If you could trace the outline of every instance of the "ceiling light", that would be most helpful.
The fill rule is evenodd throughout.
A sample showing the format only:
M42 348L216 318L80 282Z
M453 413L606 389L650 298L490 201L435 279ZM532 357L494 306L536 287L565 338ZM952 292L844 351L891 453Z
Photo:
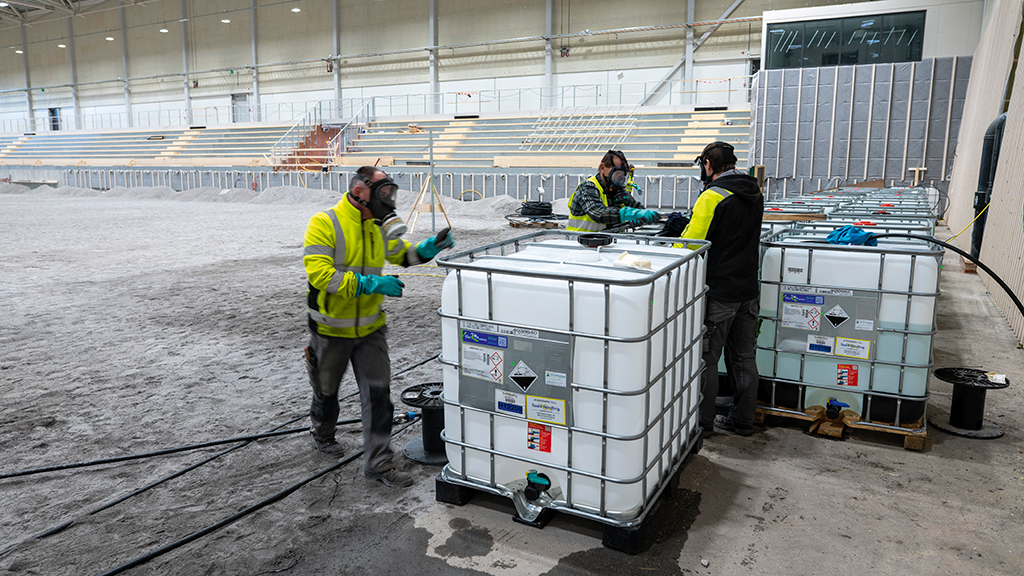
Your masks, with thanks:
M105 39L108 41L114 41L114 38L112 37L106 37Z
M296 13L302 12L301 11L301 9L297 7L291 9L291 12Z
M230 23L230 20L228 19L222 19L221 22L224 23Z
M164 28L159 30L160 33L168 33L169 31L169 30Z
M16 50L16 54L23 54L23 51L19 49L20 50Z
M0 7L7 7L10 5L6 2L0 2Z
M58 44L58 47L61 48L66 48L66 45L64 44Z

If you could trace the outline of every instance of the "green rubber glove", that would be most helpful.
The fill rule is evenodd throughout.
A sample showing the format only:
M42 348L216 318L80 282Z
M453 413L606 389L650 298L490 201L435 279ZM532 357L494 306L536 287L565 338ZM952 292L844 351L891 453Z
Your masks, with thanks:
M422 241L415 246L420 259L425 261L433 259L442 249L454 247L455 242L452 234L446 229L437 235Z
M386 296L401 297L405 284L396 277L390 276L380 276L355 274L357 279L357 288L356 297L372 293L381 294Z
M629 207L622 207L619 212L620 221L630 223L652 223L657 221L659 216L658 212L654 210L644 209L640 209Z

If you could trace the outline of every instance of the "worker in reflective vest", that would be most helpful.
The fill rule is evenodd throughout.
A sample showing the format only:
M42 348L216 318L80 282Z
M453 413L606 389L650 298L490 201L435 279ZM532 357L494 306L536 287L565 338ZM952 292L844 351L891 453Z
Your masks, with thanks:
M321 453L338 458L344 455L344 449L335 439L336 422L339 414L338 389L343 375L351 361L362 404L363 445L365 450L365 476L391 486L408 486L412 484L412 476L395 468L390 442L394 408L390 396L390 363L386 338L386 317L380 308L385 296L399 297L405 285L396 276L381 276L385 259L395 265L410 266L429 261L443 249L454 246L453 235L443 233L414 245L399 237L406 229L394 213L398 187L384 172L374 167L361 167L351 180L349 192L331 209L315 214L310 220L305 234L303 262L308 278L308 297L310 342L305 352L310 382L314 392L311 409L311 432L314 444Z
M626 222L640 224L658 221L658 213L654 210L649 210L631 196L630 190L636 187L632 179L632 168L621 151L609 150L602 159L598 168L598 174L583 181L570 196L569 201L570 214L567 231L598 232L608 227Z
M694 205L690 221L681 234L681 238L711 241L706 264L708 292L705 299L703 354L705 368L702 379L703 400L700 409L700 426L708 435L716 428L746 436L752 434L759 376L755 360L755 345L759 307L758 259L763 209L763 197L756 179L736 169L737 159L732 145L721 141L708 144L695 162L701 169L701 180L706 184ZM735 383L730 414L716 415L716 398L718 394L718 366L723 347L728 351L727 357Z

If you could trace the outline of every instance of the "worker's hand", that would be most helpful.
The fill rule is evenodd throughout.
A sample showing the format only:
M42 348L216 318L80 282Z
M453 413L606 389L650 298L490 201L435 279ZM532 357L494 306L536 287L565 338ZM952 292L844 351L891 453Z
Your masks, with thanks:
M386 276L364 275L357 274L357 296L374 293L387 296L398 297L402 296L404 283L394 276Z
M434 258L443 249L454 247L455 243L453 236L447 228L435 236L422 241L416 245L417 253L422 260L426 261Z

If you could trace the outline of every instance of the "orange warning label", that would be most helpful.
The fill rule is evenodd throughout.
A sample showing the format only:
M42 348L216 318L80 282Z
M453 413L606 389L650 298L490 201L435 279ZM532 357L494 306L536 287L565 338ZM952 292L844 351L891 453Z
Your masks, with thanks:
M856 387L858 384L858 375L859 365L837 364L837 386L849 386Z
M527 444L529 449L547 453L551 453L551 426L528 422L528 440Z

